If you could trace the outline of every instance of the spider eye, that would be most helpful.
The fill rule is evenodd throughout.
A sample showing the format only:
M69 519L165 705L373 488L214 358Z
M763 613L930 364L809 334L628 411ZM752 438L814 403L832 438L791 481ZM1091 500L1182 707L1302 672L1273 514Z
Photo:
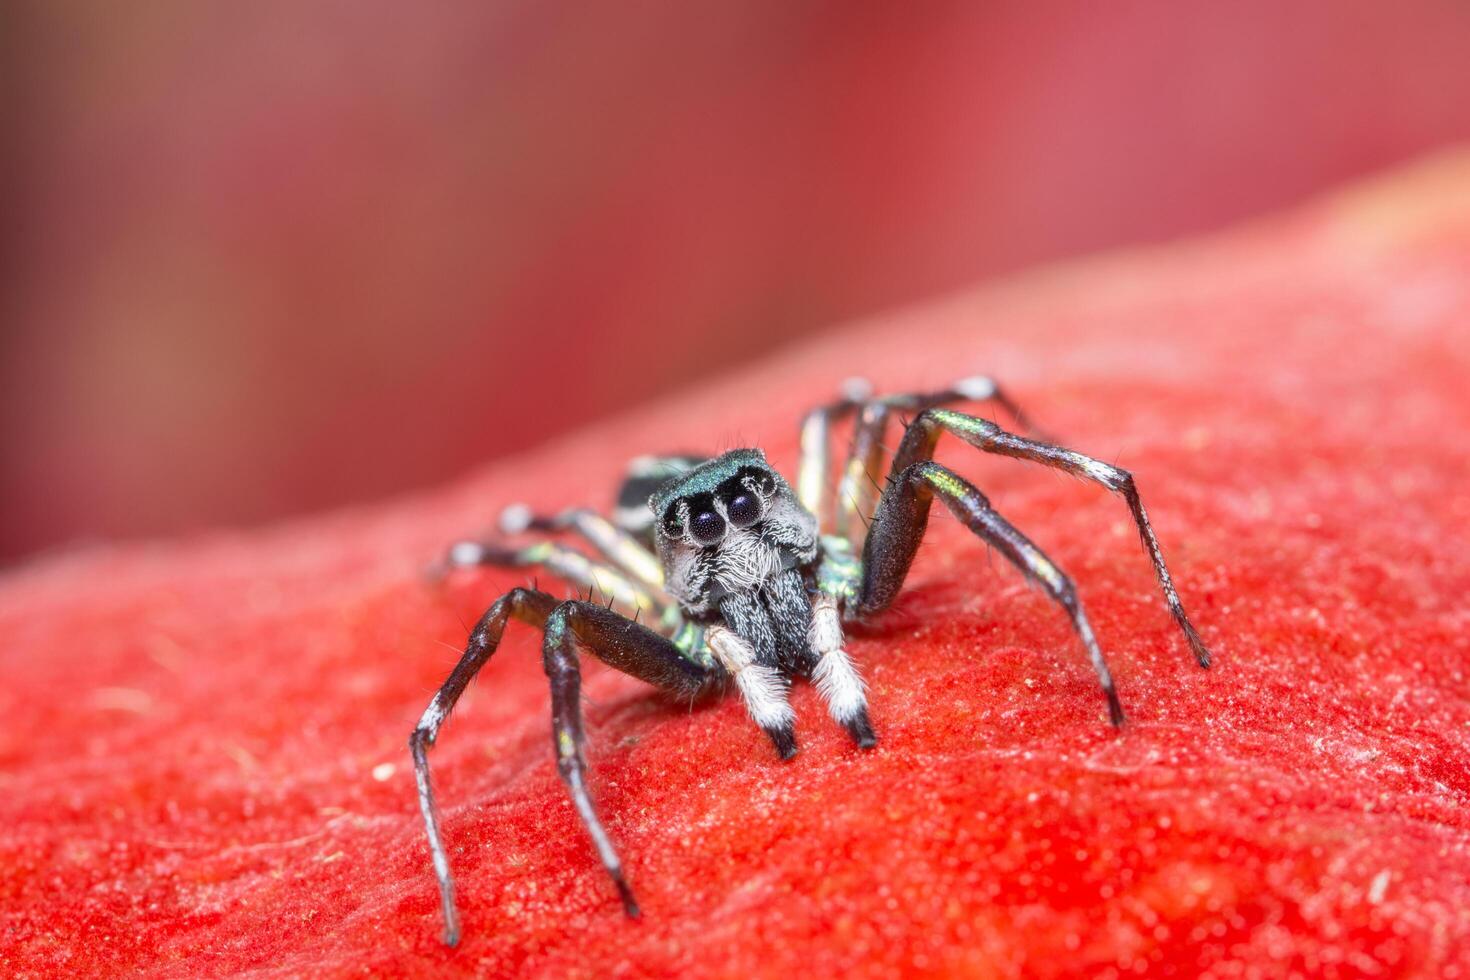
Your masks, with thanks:
M662 528L667 537L676 538L683 536L683 525L679 515L674 508L670 508L663 518L662 524Z
M691 518L689 528L690 534L697 543L703 546L709 546L719 541L724 536L725 528L725 520L717 513L711 510L700 512Z
M748 527L755 523L761 516L761 506L759 498L751 492L742 491L729 499L726 504L726 510L730 523L738 528Z

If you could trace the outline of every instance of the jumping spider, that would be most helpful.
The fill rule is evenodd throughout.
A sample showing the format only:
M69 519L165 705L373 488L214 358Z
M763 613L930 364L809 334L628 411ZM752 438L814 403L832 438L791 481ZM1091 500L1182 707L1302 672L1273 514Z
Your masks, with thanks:
M600 561L546 537L523 546L465 541L449 550L446 566L542 567L589 594L589 601L560 599L536 588L515 588L495 601L470 633L465 652L410 736L418 793L445 916L445 942L456 945L461 932L426 753L466 686L493 654L511 617L544 631L543 658L551 689L553 742L558 770L630 918L639 910L586 786L578 648L614 667L687 700L732 682L783 760L797 751L788 687L798 675L813 680L832 717L864 750L876 745L861 678L844 650L843 623L870 618L890 606L906 578L936 499L1061 606L1093 663L1115 727L1125 718L1110 672L1070 579L963 478L931 459L940 436L948 432L981 451L1039 463L1102 485L1124 498L1174 617L1202 668L1211 656L1186 615L1129 472L1073 451L1009 433L990 421L942 407L957 402L993 401L1029 430L1023 413L987 378L975 376L933 393L872 397L862 382L850 383L841 398L806 415L801 432L801 456L795 492L757 449L736 449L714 458L642 457L632 463L611 521L585 508L542 517L519 505L502 513L502 532L578 533L598 551ZM831 423L855 414L851 448L828 512L828 446ZM870 522L862 519L879 484L887 425L895 413L917 413L903 434ZM590 600L594 591L608 598L608 606Z

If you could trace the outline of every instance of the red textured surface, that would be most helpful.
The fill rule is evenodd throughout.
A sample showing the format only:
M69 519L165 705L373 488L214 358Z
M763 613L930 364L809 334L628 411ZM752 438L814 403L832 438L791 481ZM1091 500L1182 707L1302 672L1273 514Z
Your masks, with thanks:
M1067 267L883 319L429 494L256 532L71 554L10 573L0 585L0 781L0 966L7 975L137 972L183 977L254 970L325 975L472 970L488 975L956 973L1122 975L1171 967L1183 974L1457 975L1470 960L1470 678L1470 493L1470 395L1470 157L1220 239ZM979 368L997 373L1052 431L1136 472L1186 600L1220 661L1209 674L1193 667L1162 606L1119 502L1080 484L951 446L941 450L1074 575L1111 659L1133 724L1110 732L1093 678L1057 612L950 521L938 521L899 608L850 648L868 675L880 749L861 755L825 718L809 687L795 693L803 753L782 765L733 699L689 712L667 706L636 682L592 665L586 682L594 785L647 917L625 922L550 765L545 685L529 634L516 632L470 694L433 754L467 929L461 949L444 949L404 740L481 606L516 578L486 573L428 589L418 571L456 533L485 526L505 502L530 495L542 506L605 500L624 459L636 451L757 442L789 468L799 410L857 371L887 386L932 384Z

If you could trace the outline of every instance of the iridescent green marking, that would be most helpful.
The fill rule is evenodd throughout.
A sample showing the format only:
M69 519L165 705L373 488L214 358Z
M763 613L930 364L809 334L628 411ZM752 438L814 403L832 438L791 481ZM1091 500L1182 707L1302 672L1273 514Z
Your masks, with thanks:
M850 542L842 537L828 535L821 538L823 558L817 573L818 585L822 592L842 601L854 599L858 592L862 578L862 566L860 558L854 554Z
M517 556L517 560L525 564L538 564L547 562L555 552L555 546L549 542L539 542L520 551Z
M684 657L695 664L707 668L713 667L714 659L705 642L705 631L703 627L689 622L681 622L670 638L672 642Z
M988 420L946 409L931 409L929 414L934 420L952 431L966 433L974 435L988 435L997 431L997 426Z
M960 478L944 469L936 468L927 468L924 472L924 478L939 491L953 498L963 498L969 489L966 483Z
M649 498L649 507L655 515L662 515L671 502L679 498L702 493L713 493L725 481L736 476L743 467L756 467L768 471L764 456L759 450L747 449L732 451L694 467L678 478L665 484ZM772 475L779 481L779 475L771 471Z
M1053 590L1061 590L1064 585L1064 580L1059 570L1038 550L1026 543L1018 546L1023 557L1023 568L1041 580ZM938 491L953 500L963 501L974 491L959 477L940 467L925 469L924 479Z
M557 743L558 754L563 758L571 758L575 756L576 752L576 746L575 741L570 732L564 731L558 732Z

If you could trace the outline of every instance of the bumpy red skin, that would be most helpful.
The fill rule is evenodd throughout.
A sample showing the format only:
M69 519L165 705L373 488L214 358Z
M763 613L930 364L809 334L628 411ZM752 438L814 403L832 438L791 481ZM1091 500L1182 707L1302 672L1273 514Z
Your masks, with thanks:
M1452 975L1470 959L1470 492L1470 200L1470 159L1221 239L1077 265L861 325L721 383L492 468L440 492L261 531L63 556L11 572L1 584L0 972L207 975L251 969L330 976L435 972L814 976L945 971L977 975L1128 975L1144 968L1190 974ZM544 680L531 634L518 629L466 699L433 755L467 932L461 948L445 949L404 739L485 603L519 579L487 571L428 588L419 571L454 535L486 526L505 502L529 497L544 507L605 500L625 458L638 451L760 444L789 471L799 412L855 372L892 387L934 384L977 369L996 373L1051 431L1135 472L1187 604L1219 657L1215 671L1195 668L1163 608L1120 501L1082 484L949 445L940 455L971 476L1076 579L1117 675L1132 724L1112 732L1093 677L1059 612L950 520L938 517L900 605L849 646L868 677L880 748L861 754L825 717L810 687L795 691L802 754L782 765L733 698L691 711L669 706L636 682L593 665L586 681L594 787L646 914L627 922L553 771Z

